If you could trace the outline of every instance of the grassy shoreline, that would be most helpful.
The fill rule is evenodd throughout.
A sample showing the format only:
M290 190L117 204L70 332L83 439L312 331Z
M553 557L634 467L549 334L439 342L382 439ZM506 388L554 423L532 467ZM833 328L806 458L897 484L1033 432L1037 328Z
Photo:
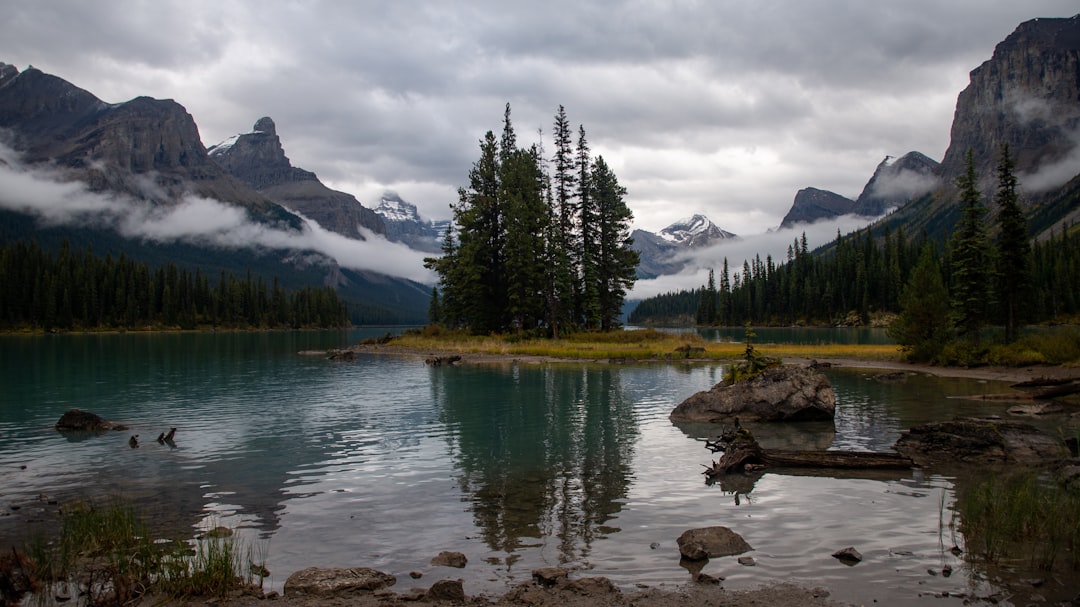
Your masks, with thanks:
M481 355L503 357L536 357L545 359L602 361L607 360L706 360L726 361L743 358L746 346L745 342L719 342L707 341L695 333L672 333L650 329L604 333L582 333L563 338L518 338L511 336L477 336L464 333L426 329L421 331L407 332L381 344L376 340L366 340L362 345L407 351L467 355ZM786 358L850 358L900 363L900 351L896 345L850 345L840 344L816 345L754 343L755 350L767 356Z

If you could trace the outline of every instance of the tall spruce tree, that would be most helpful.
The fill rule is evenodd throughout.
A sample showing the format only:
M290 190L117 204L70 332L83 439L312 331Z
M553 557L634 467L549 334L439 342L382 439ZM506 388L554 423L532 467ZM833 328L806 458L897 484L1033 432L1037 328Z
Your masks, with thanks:
M578 236L576 240L576 259L578 267L578 282L575 312L579 322L585 329L598 329L600 324L600 308L598 282L597 257L597 229L598 215L595 202L592 197L591 168L590 152L583 125L579 125L576 160L575 165L578 174L577 193L577 202Z
M975 166L973 152L969 149L966 156L965 171L957 180L960 196L960 218L955 228L951 241L951 281L950 290L952 302L953 323L958 332L975 345L980 341L980 331L986 322L990 295L990 268L985 224L986 208L982 203Z
M577 180L574 169L575 163L571 128L564 109L561 104L555 117L553 133L555 150L552 160L554 167L552 190L552 207L557 220L553 223L550 241L551 254L552 298L551 322L553 335L557 338L563 324L572 324L574 319L575 281L575 257L573 252L575 240L576 211L574 193Z
M1020 324L1025 320L1032 284L1032 253L1029 231L1017 194L1017 179L1008 145L1002 144L998 169L998 187L996 197L999 232L995 262L997 319L1005 327L1005 340L1010 343L1017 339Z
M457 314L470 329L479 333L498 331L506 327L506 280L504 274L505 234L504 211L501 199L500 168L498 147L493 133L489 130L480 144L481 156L469 172L469 188L459 188L459 201L454 210L454 220L458 227L458 245L453 268L448 272L456 284Z
M538 151L534 147L529 150L513 150L502 164L502 189L505 200L506 239L505 266L508 312L514 329L519 332L534 330L547 319L547 305L548 266L545 253L548 230L549 210L544 197L544 185Z
M591 192L590 199L594 201L597 241L595 251L596 284L599 327L603 332L616 328L620 325L619 319L627 290L636 282L636 269L639 262L638 253L631 248L633 241L630 235L630 227L633 217L631 211L625 202L626 189L618 183L617 178L602 157L598 156L592 165L590 178Z

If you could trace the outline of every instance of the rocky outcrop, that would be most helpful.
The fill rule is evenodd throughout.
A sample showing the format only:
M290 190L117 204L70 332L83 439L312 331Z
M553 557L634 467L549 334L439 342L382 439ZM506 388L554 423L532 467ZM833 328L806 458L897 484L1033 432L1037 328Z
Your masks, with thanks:
M930 423L915 427L900 436L894 447L896 451L910 458L919 465L958 463L1032 465L1067 458L1070 454L1064 442L1049 435L1026 423L992 418L961 418L950 421Z
M56 429L62 431L93 432L98 432L114 430L127 430L125 425L109 421L91 412L85 411L78 409L70 409L63 414L55 425Z
M678 405L669 416L674 421L715 422L729 422L737 418L742 422L765 422L833 420L835 412L835 396L830 382L823 374L804 368L792 366L783 366L769 369L750 379L739 382L733 385L717 384L712 389L694 394Z
M677 540L681 555L690 560L701 560L709 558L738 555L753 549L741 536L724 526L714 526L703 528L693 529L685 531Z
M317 222L324 228L353 239L365 240L361 228L377 234L385 234L385 226L381 218L373 211L365 207L350 194L331 189L323 184L313 172L292 166L285 154L273 120L267 116L257 120L251 132L240 134L209 148L210 157L233 176L268 198Z
M306 595L320 597L333 597L365 592L371 592L396 584L395 576L369 568L324 568L310 567L296 572L289 576L285 582L283 590L286 597L297 595Z
M791 208L780 223L780 228L789 228L799 223L812 223L819 220L833 218L852 213L855 207L855 201L829 191L808 187L797 192Z

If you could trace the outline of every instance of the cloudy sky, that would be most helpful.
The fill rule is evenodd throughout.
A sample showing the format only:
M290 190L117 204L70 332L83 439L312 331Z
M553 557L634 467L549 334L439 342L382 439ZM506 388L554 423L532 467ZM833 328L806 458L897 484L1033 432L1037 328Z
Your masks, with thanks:
M272 116L292 164L316 172L329 186L352 193L365 205L374 206L384 190L396 191L429 218L444 218L478 153L477 143L486 130L500 130L504 104L510 102L519 143L550 142L551 120L561 103L573 125L583 124L594 153L603 155L626 188L636 227L656 231L682 217L701 212L725 229L748 236L778 225L798 190L811 185L855 198L883 157L918 150L939 161L946 148L956 99L969 75L1020 22L1037 17L1067 17L1079 12L1074 0L911 0L883 3L856 0L692 1L448 1L232 2L192 0L143 2L14 0L5 4L0 60L24 69L28 64L66 79L111 103L142 95L178 100L194 116L207 146L250 129L258 117Z

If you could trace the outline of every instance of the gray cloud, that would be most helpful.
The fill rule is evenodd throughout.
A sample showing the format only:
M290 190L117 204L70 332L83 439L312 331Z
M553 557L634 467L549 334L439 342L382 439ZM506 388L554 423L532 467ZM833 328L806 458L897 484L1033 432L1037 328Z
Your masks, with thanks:
M1039 16L1072 16L1075 0L868 3L849 0L752 2L734 0L510 3L492 1L225 3L186 0L149 3L16 0L5 7L4 62L36 66L70 80L111 102L143 95L176 99L193 114L208 145L245 130L258 116L273 116L293 164L315 171L324 181L371 204L383 189L396 190L429 217L444 218L477 153L477 142L486 130L499 130L504 102L511 102L520 142L535 142L537 128L548 132L558 104L564 104L573 125L584 124L593 150L604 155L628 190L638 226L656 231L682 216L702 212L730 231L753 235L778 224L798 190L811 185L854 197L863 187L882 157L917 150L939 159L946 149L956 96L968 82L968 76L1020 22Z

